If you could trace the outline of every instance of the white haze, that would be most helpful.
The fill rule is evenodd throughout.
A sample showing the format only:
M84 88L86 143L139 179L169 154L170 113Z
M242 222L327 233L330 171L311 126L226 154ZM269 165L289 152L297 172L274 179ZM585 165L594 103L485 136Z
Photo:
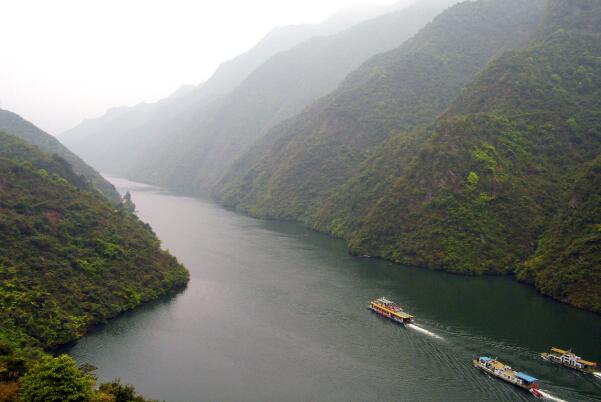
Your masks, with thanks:
M82 119L101 115L109 107L137 104L141 101L155 101L168 95L184 83L197 84L207 79L220 63L247 50L275 26L321 21L338 10L357 4L388 4L393 0L219 0L212 1L192 0L53 0L0 0L0 34L2 41L0 72L0 107L17 113L54 135L79 123Z

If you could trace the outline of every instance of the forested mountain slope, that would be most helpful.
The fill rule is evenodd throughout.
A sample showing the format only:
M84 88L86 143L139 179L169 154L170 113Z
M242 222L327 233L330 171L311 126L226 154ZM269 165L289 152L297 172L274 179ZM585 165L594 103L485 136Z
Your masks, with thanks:
M242 157L215 190L226 204L259 216L307 220L328 196L357 172L360 164L374 148L395 132L412 129L419 125L433 122L448 104L490 59L504 50L525 44L536 28L544 11L545 1L503 0L483 0L475 2L465 2L448 9L411 39L396 49L374 57L348 76L335 92L319 100L301 114L277 126Z
M122 107L111 109L104 115L98 118L86 120L77 126L59 135L60 139L90 164L103 172L124 176L135 163L137 156L144 154L163 138L194 128L193 122L202 121L204 115L210 113L212 104L234 89L256 69L278 52L285 51L315 36L334 34L366 19L388 11L403 7L406 2L401 1L393 5L371 5L359 9L344 10L320 23L279 27L272 30L253 48L229 61L222 63L212 76L204 83L195 87L185 86L170 96L156 103L144 103L131 107Z
M74 173L67 162L11 135L0 132L0 341L7 342L19 349L25 347L53 347L79 338L92 326L142 303L170 293L184 286L188 279L187 271L169 254L161 249L159 241L148 226L120 207L111 204L80 176Z
M394 261L460 273L516 273L519 279L532 282L544 293L586 309L601 312L601 266L599 262L599 156L601 145L601 2L553 0L547 18L529 47L518 51L509 51L489 65L462 93L445 114L430 128L397 135L378 148L355 176L327 200L309 222L315 227L348 239L352 252L383 257Z
M559 210L546 230L543 236L539 239L535 254L517 269L517 274L519 279L534 283L541 292L582 308L586 308L597 312L601 312L601 244L601 154L575 176L575 184L561 201Z
M72 167L75 172L83 176L99 191L106 197L114 203L120 203L121 198L112 184L107 181L97 172L64 146L52 136L46 133L16 114L9 111L0 109L0 131L7 132L41 148L50 153L55 154L66 160Z
M311 39L285 52L278 53L257 69L233 91L209 110L195 110L187 128L173 130L171 135L156 144L153 151L142 153L128 175L138 180L189 190L206 188L215 183L232 163L258 138L268 129L282 120L299 112L317 98L333 90L346 75L372 55L394 48L410 37L442 10L445 6L457 0L422 0L414 6L361 23L335 35Z

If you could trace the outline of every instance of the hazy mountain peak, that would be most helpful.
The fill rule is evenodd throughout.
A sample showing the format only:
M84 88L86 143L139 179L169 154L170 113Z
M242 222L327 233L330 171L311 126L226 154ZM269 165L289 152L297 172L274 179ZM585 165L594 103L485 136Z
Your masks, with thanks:
M178 89L169 96L169 98L175 98L180 96L185 95L191 92L202 85L197 86L189 84L182 84Z
M417 0L400 0L394 3L376 5L365 3L343 8L324 20L322 23L326 30L338 31L354 25L363 20L371 19L383 14L403 9L415 3ZM324 32L323 34L328 34L328 32Z
M112 107L106 110L105 115L106 116L117 116L130 110L131 107L127 106L115 106L117 107ZM92 120L95 118L90 118L92 119L85 119L88 120Z

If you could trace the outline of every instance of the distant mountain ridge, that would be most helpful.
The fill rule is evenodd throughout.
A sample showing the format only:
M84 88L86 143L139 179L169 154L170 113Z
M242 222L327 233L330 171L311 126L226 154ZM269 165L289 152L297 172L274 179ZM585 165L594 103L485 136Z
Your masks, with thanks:
M334 89L344 77L372 55L397 47L432 19L442 10L443 4L453 4L454 0L438 1L434 6L428 1L360 23L335 35L313 38L287 51L278 53L257 69L232 92L206 109L194 108L184 119L187 123L174 124L168 128L170 134L140 154L126 175L137 180L183 189L207 189L221 178L231 164L271 127L284 119L297 113L314 100Z
M120 196L112 184L111 184L80 158L60 143L55 137L51 136L16 114L9 111L0 109L0 130L16 136L49 152L57 155L69 162L76 173L85 177L91 184L95 188L106 197L114 203L118 204L122 201Z
M308 24L301 24L274 28L256 45L248 51L221 64L211 78L207 81L205 90L211 93L222 95L234 89L257 68L271 57L279 52L288 50L313 37L333 35L363 21L374 18L380 15L406 7L411 1L404 0L388 5L368 5L352 7L341 10L320 23Z
M410 130L433 121L488 62L492 57L507 49L525 44L537 28L544 11L545 1L499 0L460 3L442 13L412 38L396 49L373 57L349 75L334 92L316 102L302 113L274 128L235 164L221 183L214 188L222 202L258 216L276 218L307 220L331 193L353 176L372 150L396 132Z
M388 11L403 7L405 0L389 6L371 6L358 14L353 11L340 13L318 24L308 24L277 28L273 30L254 47L247 52L231 60L224 62L206 82L181 94L179 90L170 96L156 103L143 103L130 108L119 108L119 115L109 112L98 118L86 120L79 125L57 136L86 161L103 172L126 176L136 162L136 157L154 150L161 140L189 129L198 116L208 113L219 99L234 89L258 67L278 52L285 51L314 36L331 35L360 21Z
M206 83L206 90L213 93L224 94L232 90L237 86L257 68L271 57L279 52L288 50L313 37L334 35L362 21L377 17L379 15L406 7L411 1L403 0L389 5L368 5L352 7L341 10L320 23L308 24L301 24L274 28L256 45L248 51L221 64L214 74Z

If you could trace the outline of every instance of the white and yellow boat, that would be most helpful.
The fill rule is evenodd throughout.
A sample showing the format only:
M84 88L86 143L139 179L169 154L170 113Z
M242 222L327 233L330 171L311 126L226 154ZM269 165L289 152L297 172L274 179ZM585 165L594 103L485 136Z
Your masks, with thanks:
M586 373L592 374L596 372L597 368L597 363L585 360L568 350L552 347L549 353L541 353L541 357L545 360Z
M413 323L414 317L408 313L404 312L402 308L386 298L382 297L382 298L371 301L368 307L370 310L377 314L387 318L395 322L403 325Z

